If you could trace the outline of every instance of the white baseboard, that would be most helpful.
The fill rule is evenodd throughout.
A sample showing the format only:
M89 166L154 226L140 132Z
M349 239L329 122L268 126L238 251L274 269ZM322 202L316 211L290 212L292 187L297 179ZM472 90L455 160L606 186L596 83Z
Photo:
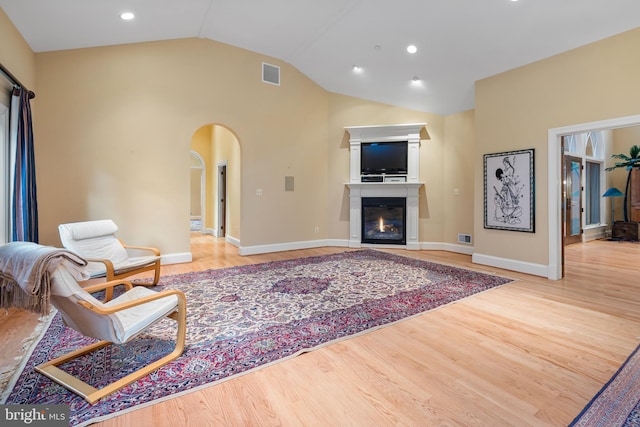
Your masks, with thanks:
M324 240L319 240L295 242L290 242L286 243L265 245L249 246L245 247L239 246L239 254L243 256L285 251L293 250L317 248L330 246L347 247L349 242L346 240L342 240L322 239Z
M604 227L600 228L587 230L583 233L583 242L586 242L594 240L602 239L606 237L606 233Z
M262 245L242 247L239 241L233 244L239 247L239 255L251 255L301 249L306 249L324 247L338 247L396 249L413 249L399 245L369 244L361 244L354 246L349 240L343 239L323 239L322 240L295 242L291 242L279 244ZM417 250L440 250L465 254L469 255L473 255L473 247L471 246L443 243L420 243Z
M519 272L544 277L548 277L548 266L498 257L474 253L472 256L472 262L480 264Z
M227 236L229 235L225 236L225 242L237 247L240 247L240 240L232 236Z
M161 265L175 264L191 262L192 260L192 255L189 251L184 253L164 254L161 255Z
M474 253L474 247L469 245L453 244L449 243L445 243L444 246L444 250L446 251L468 255L473 255Z
M351 241L349 247L356 248L382 249L393 249L416 250L420 250L419 245L408 245L386 244L379 244L363 243L358 245L354 245Z
M454 244L442 242L420 242L420 250L436 250L445 251L470 255L474 253L474 246Z
M419 244L419 250L438 250L464 254L472 256L472 262L518 272L544 277L548 277L548 267L544 265L474 253L474 247L465 245L440 242L423 242ZM350 247L350 241L346 239L328 239L252 246L241 246L239 240L235 239L231 243L239 248L239 254L243 256L285 251L325 247ZM377 248L385 248L398 249L399 245L367 245L363 244L359 247Z

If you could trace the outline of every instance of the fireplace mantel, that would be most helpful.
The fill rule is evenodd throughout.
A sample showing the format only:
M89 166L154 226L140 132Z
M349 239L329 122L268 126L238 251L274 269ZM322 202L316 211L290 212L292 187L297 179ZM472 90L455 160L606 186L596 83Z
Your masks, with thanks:
M377 125L371 126L353 126L345 128L350 136L350 142L370 142L399 141L420 140L422 130L426 128L426 123L418 123L416 124Z
M350 192L356 193L368 197L383 197L387 196L392 197L401 197L405 195L410 195L415 192L417 192L424 183L420 182L362 182L360 183L347 183L346 185L350 188Z

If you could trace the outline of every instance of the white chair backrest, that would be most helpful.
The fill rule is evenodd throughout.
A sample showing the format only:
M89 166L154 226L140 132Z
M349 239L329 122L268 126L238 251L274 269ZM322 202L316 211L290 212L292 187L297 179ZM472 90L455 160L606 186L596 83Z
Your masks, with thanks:
M117 225L111 220L98 220L63 224L59 225L59 232L62 244L67 249L78 254L84 258L108 259L113 263L115 268L120 266L127 265L129 257L126 250L115 235L115 233L118 229ZM94 275L105 270L104 265L94 263L90 263L86 270L90 275Z
M59 310L62 315L64 324L87 336L102 340L114 342L119 342L118 330L122 328L117 317L113 315L101 315L79 305L77 301L86 301L97 307L104 307L103 303L95 298L81 287L73 276L67 269L65 265L61 264L53 272L51 276L51 304Z

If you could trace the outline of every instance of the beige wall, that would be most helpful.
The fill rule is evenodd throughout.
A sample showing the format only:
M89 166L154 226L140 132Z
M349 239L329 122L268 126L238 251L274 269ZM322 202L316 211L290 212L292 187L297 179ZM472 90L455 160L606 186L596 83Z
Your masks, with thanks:
M58 244L55 228L59 222L109 217L121 224L122 237L158 246L166 253L189 252L189 151L192 134L204 124L219 123L233 130L241 145L244 167L242 179L242 244L247 246L310 239L315 223L326 221L326 211L320 201L326 200L327 93L287 64L251 52L203 39L184 39L172 41L44 53L37 54L39 97L44 114L38 117L35 130L37 148L40 152L39 172L41 216L41 234L45 243ZM261 83L260 76L263 59L281 65L282 86ZM288 195L283 191L284 175L297 175L296 191ZM263 188L263 197L256 197L256 188ZM264 218L268 218L270 226L264 227Z
M201 195L202 179L203 168L191 168L190 193L190 215L193 217L202 217Z
M212 153L211 139L212 137L212 126L208 125L199 128L193 135L191 141L191 149L200 155L203 162L204 171L198 169L195 173L192 168L192 174L190 190L190 214L203 216L201 203L202 171L205 175L205 190L204 210L203 227L212 227L213 223L211 219L213 216L207 207L211 205L212 201L212 196L208 190L209 183L212 179L212 174L210 160Z
M543 265L548 263L548 212L547 189L548 185L547 144L548 129L638 114L640 110L640 86L637 79L640 74L640 28L632 31L476 82L476 123L475 186L475 253ZM528 148L535 148L535 176L536 198L535 233L525 233L483 229L483 193L482 154Z
M28 89L34 91L37 96L35 55L2 9L0 7L0 61L22 84L26 85ZM37 102L33 99L31 107L35 110Z
M475 142L475 112L471 110L462 113L446 116L445 121L444 174L446 179L444 183L444 213L446 220L444 242L458 244L458 233L469 234L473 236L474 228L474 209L474 164Z

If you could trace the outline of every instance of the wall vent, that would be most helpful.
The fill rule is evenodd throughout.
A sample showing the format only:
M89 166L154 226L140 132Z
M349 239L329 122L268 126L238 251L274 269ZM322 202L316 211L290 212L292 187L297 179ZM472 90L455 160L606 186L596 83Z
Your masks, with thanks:
M262 62L262 81L269 84L280 85L280 67L270 64Z
M461 243L468 244L472 244L472 236L468 234L466 234L458 233L458 242Z
M285 191L294 191L294 177L292 176L285 176Z

